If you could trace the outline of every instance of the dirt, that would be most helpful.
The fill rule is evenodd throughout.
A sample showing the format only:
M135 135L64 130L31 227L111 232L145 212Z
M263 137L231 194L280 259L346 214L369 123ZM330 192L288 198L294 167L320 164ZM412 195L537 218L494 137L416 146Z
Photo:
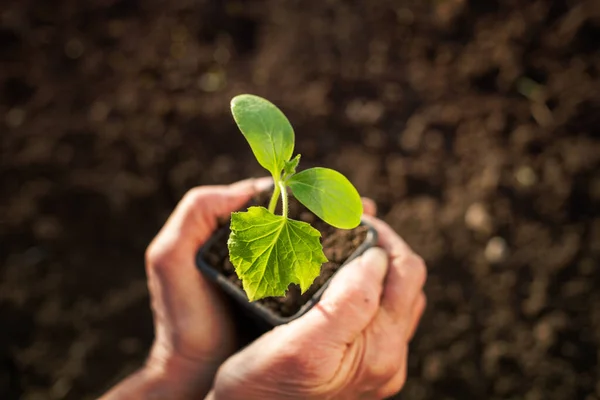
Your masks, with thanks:
M338 169L379 205L379 213L429 264L428 308L411 348L407 385L399 398L413 400L478 399L600 399L598 349L600 345L600 167L600 12L594 0L430 0L330 1L104 0L76 1L8 0L0 5L0 387L1 399L92 399L143 363L153 336L143 264L143 251L183 194L192 186L233 182L246 177L264 175L230 117L228 101L241 91L261 95L280 105L294 125L304 168L317 165Z
M267 308L280 317L290 317L298 312L353 254L366 239L368 230L368 226L360 226L351 230L336 229L323 221L296 200L290 196L288 202L288 214L289 218L299 221L307 222L321 233L321 241L324 253L329 261L322 265L320 274L305 293L301 293L300 287L295 284L290 285L286 296L265 298L256 302ZM205 259L208 264L227 277L227 279L243 290L242 283L229 259L229 254L226 242L230 232L227 221L218 232L218 239L207 250ZM268 207L270 194L266 194L254 200L256 205ZM275 212L280 212L280 204Z

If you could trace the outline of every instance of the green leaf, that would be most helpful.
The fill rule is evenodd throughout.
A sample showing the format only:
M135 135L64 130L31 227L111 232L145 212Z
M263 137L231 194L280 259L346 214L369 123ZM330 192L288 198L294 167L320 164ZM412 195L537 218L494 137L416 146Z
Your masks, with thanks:
M324 168L312 168L300 172L290 178L287 183L291 188L295 198L320 218L332 226L343 229L352 229L359 225L363 210L361 198L357 191L347 178L335 170Z
M235 121L250 145L258 162L274 176L278 176L292 155L294 147L294 131L286 116L273 104L265 99L254 95L242 94L233 98L231 102L231 110Z
M231 232L228 242L231 261L250 301L254 301L268 296L284 296L291 283L299 284L302 292L306 291L320 273L320 267L327 259L324 254L319 240L320 232L306 223L289 219L269 212L263 207L250 207L247 212L237 212L232 214L231 223Z
M296 173L296 169L299 163L301 156L299 153L298 155L291 160L285 162L284 171L286 175L292 175Z

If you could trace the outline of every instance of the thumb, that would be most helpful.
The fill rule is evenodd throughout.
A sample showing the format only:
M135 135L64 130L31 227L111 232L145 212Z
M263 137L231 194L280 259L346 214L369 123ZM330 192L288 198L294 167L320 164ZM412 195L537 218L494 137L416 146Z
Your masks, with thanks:
M153 241L150 247L152 255L151 259L164 258L171 259L172 256L183 255L188 261L193 259L195 252L210 236L217 226L218 218L225 216L241 207L250 200L252 196L272 185L272 178L258 178L245 180L226 186L202 186L192 189L184 196ZM163 257L158 257L159 253Z
M302 317L291 323L298 323L297 329L303 334L323 339L323 335L340 344L349 344L361 333L375 316L379 307L384 281L388 267L388 257L385 251L377 247L368 250L361 256L342 268L332 279L329 286L318 303Z

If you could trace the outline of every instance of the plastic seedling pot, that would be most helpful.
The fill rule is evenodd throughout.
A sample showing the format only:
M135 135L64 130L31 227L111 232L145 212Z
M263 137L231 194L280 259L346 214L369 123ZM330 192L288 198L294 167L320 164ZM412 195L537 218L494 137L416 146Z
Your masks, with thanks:
M259 334L267 331L278 325L285 324L303 315L317 303L335 274L348 263L364 253L368 249L376 245L377 241L377 233L373 226L366 221L362 221L360 225L368 228L365 239L353 252L339 268L295 314L286 317L282 316L258 302L250 302L242 289L221 272L211 265L206 256L209 250L216 245L227 241L229 233L229 227L222 227L212 236L198 252L196 258L196 263L199 270L233 300L235 310L242 319L247 319L244 323L255 323L253 329Z

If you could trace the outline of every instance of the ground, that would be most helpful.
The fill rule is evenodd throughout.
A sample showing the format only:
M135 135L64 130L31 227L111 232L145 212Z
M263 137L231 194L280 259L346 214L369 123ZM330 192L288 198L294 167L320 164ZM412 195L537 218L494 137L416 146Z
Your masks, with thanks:
M304 167L317 164L340 170L354 182L361 193L378 201L380 214L428 261L428 309L411 348L409 378L401 399L586 399L600 399L600 290L600 174L600 8L594 0L485 0L275 1L160 0L10 1L0 5L0 327L0 399L92 399L142 363L153 336L143 265L144 250L180 197L192 186L232 182L245 177L264 175L229 116L228 99L242 91L262 95L279 105L293 122Z

